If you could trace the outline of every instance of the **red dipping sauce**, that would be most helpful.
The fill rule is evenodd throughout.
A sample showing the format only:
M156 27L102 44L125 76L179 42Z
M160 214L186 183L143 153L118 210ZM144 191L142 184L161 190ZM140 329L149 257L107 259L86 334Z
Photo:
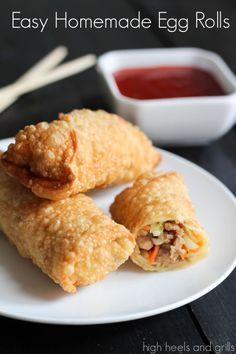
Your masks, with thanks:
M121 93L125 96L136 99L155 99L170 98L185 97L208 96L213 96L224 95L226 94L216 79L208 72L198 68L186 66L157 66L153 67L148 67L126 68L119 70L114 73L114 78Z

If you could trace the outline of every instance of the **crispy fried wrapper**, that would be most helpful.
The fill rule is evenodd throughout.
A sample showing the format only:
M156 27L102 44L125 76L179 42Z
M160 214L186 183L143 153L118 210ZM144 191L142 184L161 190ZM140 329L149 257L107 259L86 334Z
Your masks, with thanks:
M133 235L121 225L116 224L96 206L90 197L81 194L59 201L52 201L40 199L14 179L6 175L0 165L0 221L1 229L12 243L16 246L20 254L24 257L30 258L38 267L66 291L72 293L76 291L76 286L91 284L105 277L108 273L117 269L130 255L133 251L135 244Z
M81 110L75 110L67 114L60 114L59 119L49 123L43 122L36 125L27 126L16 135L15 141L2 156L2 162L5 169L9 174L17 178L22 184L31 189L33 193L41 197L53 200L57 200L98 187L103 188L111 184L119 184L133 180L140 174L151 170L159 163L160 155L145 135L136 127L119 117L101 110L95 111L85 109Z
M113 219L117 222L127 227L134 235L136 239L136 246L131 258L135 263L145 270L150 271L162 271L180 268L188 265L206 256L208 251L208 245L207 238L203 229L197 221L193 205L189 197L187 189L182 176L175 172L159 173L152 172L143 175L139 177L132 187L126 189L117 196L110 209Z

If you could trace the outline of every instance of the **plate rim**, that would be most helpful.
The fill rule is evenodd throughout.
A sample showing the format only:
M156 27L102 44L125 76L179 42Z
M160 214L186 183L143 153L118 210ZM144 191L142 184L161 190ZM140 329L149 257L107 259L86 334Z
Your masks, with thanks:
M28 321L36 323L63 325L93 325L124 322L150 317L173 310L190 303L202 297L214 289L224 281L232 272L236 266L236 254L234 259L222 275L203 289L188 297L173 303L161 307L139 312L134 312L127 315L121 315L90 318L89 319L65 318L56 318L45 316L34 316L30 315L16 314L13 312L5 311L0 307L0 315L3 316L14 319ZM219 179L202 167L183 157L161 148L154 147L166 155L179 160L183 163L191 166L195 170L200 171L203 176L211 180L228 196L236 207L236 198L229 188L222 183ZM0 144L6 144L12 142L12 138L8 138L4 139L0 139Z

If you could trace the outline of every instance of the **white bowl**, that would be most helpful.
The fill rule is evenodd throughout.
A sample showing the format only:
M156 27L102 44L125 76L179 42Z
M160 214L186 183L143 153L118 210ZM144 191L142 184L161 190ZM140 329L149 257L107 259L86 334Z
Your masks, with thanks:
M102 55L98 58L97 69L102 79L107 97L116 113L138 125L151 139L161 145L190 145L205 144L224 135L235 123L236 109L236 81L235 76L220 56L212 52L196 48L172 48L170 49L150 49L122 50L112 51ZM213 75L220 83L226 94L221 96L210 96L181 98L159 99L142 100L129 98L121 94L114 79L113 73L121 68L147 66L152 66L154 65L186 65L205 69Z

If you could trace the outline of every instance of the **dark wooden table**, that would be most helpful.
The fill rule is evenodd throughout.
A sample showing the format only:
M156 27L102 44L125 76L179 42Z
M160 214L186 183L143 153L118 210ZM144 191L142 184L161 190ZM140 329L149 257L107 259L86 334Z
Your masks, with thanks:
M182 46L194 46L216 51L223 57L232 69L236 71L235 32L236 18L236 0L200 0L196 1L184 0L177 1L165 0L107 0L93 1L89 0L67 1L60 0L56 2L43 0L37 2L10 0L0 2L0 70L0 86L10 83L42 56L59 44L68 46L70 53L69 58L88 53L100 54L113 49ZM197 301L167 313L149 318L124 323L94 326L55 326L30 323L0 317L0 353L100 353L135 353L155 352L155 347L149 348L142 346L145 344L154 345L158 342L162 347L162 352L168 353L177 352L202 352L220 353L236 352L218 347L229 344L236 346L236 272L233 272L223 283L210 293ZM132 17L141 9L142 14L152 17L160 10L168 11L170 16L183 16L193 18L195 10L205 11L209 16L215 16L216 10L222 10L225 16L231 18L231 26L229 30L190 30L185 33L169 33L163 30L157 30L154 26L148 30L59 30L55 31L51 25L43 34L33 30L12 30L10 24L10 17L13 10L20 10L26 16L52 16L55 11L63 12L67 11L73 16L108 17ZM2 114L0 118L0 139L12 136L24 125L42 120L53 120L61 110L66 112L76 107L101 108L109 109L104 100L94 68L81 74L38 90L24 96ZM169 148L170 150L191 160L215 175L235 193L236 189L236 127L219 140L203 147ZM191 345L192 350L175 350L167 345L185 345ZM200 350L194 350L194 345L206 345Z

